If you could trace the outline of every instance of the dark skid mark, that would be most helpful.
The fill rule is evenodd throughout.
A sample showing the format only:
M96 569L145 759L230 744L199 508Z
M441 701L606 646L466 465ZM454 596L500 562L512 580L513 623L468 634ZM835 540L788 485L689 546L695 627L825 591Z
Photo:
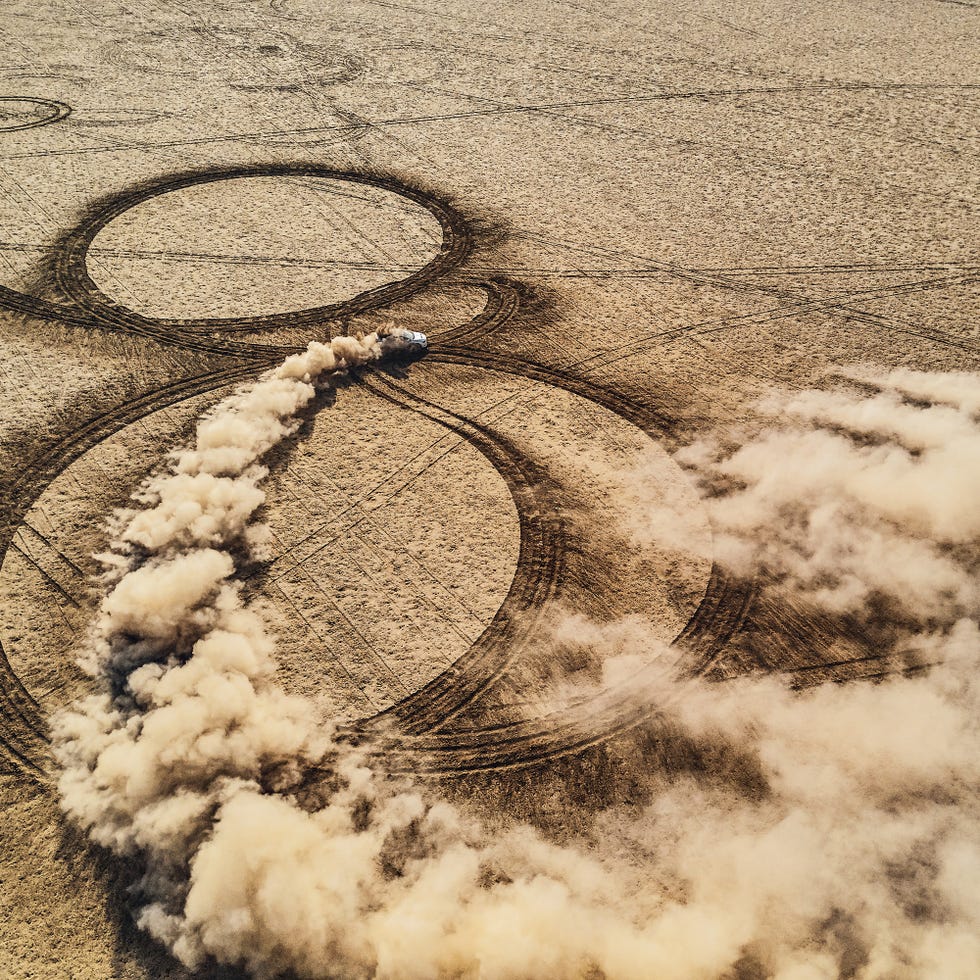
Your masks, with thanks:
M60 101L29 96L0 96L0 133L22 131L55 123L69 116L72 111L71 106ZM21 123L7 121L7 119L17 119L17 114L8 114L4 104L27 103L48 110L47 115Z
M274 164L182 173L153 180L93 202L74 229L64 235L41 270L39 289L52 298L34 297L0 286L0 307L70 325L134 334L185 349L239 355L239 365L169 384L91 418L53 446L25 460L0 513L0 561L27 512L52 480L83 453L127 424L177 401L253 377L296 348L244 343L219 336L226 332L304 327L322 329L349 316L383 308L413 295L460 266L475 247L474 225L444 199L391 177L335 170L313 164ZM136 205L181 188L251 176L283 176L333 179L383 189L423 206L439 221L444 236L439 254L407 277L330 306L255 317L172 320L144 317L111 302L87 274L86 257L93 239L106 225ZM657 710L637 701L634 691L613 690L559 712L520 722L468 728L453 722L537 642L534 628L548 600L560 591L572 552L562 517L562 491L548 473L492 428L436 405L375 374L367 381L375 395L421 413L465 439L488 459L507 483L519 516L520 545L517 568L506 598L482 634L451 667L389 709L348 728L349 737L378 739L390 768L433 773L457 773L518 767L582 750L655 716ZM467 322L435 335L430 360L521 376L559 388L602 405L668 447L675 441L675 422L657 409L585 379L579 374L503 353L485 353L477 345L519 313L533 322L536 308L524 283L498 275L484 280L462 278L451 285L481 288L488 296L484 309ZM702 602L675 641L688 675L708 672L741 624L754 595L751 584L734 581L715 567ZM5 762L37 779L49 768L43 709L25 688L0 649L0 716L6 717Z
M53 446L24 460L20 473L8 488L0 509L0 568L16 533L30 508L54 479L66 468L86 452L126 426L165 407L213 390L250 380L265 367L275 362L271 361L267 365L250 363L186 379L149 391L142 396L92 417ZM30 778L41 781L49 763L46 724L43 710L18 677L0 644L0 718L3 722L0 744L0 764L6 760Z
M658 716L654 701L637 697L636 688L611 690L559 712L514 723L460 729L452 720L502 678L508 667L541 638L533 632L546 602L560 591L569 558L561 492L550 476L509 441L486 426L462 417L382 379L372 378L370 385L375 394L402 406L413 408L464 438L488 459L505 480L520 517L520 547L517 566L508 594L489 625L465 654L431 682L388 709L351 727L350 735L376 737L385 766L391 770L447 774L515 768L580 751ZM755 596L754 584L736 579L714 566L702 601L674 642L685 676L701 676L710 671L742 624ZM569 373L513 358L484 355L466 348L431 351L430 359L444 363L460 363L533 378L600 404L658 440L670 435L671 423L664 416Z
M472 230L462 215L451 204L426 191L389 176L334 169L315 164L264 164L186 172L153 180L94 201L78 224L55 244L42 272L40 289L52 289L56 299L45 299L0 286L0 307L73 325L146 336L168 345L201 352L263 358L294 351L296 346L246 343L222 335L299 328L323 330L326 325L410 297L461 264L469 254L473 243ZM407 199L428 210L439 223L444 235L440 251L432 260L403 279L370 289L342 302L308 309L249 317L180 319L146 317L120 306L100 291L87 272L87 253L96 235L107 225L133 207L167 193L189 187L237 178L283 176L339 180L380 189Z

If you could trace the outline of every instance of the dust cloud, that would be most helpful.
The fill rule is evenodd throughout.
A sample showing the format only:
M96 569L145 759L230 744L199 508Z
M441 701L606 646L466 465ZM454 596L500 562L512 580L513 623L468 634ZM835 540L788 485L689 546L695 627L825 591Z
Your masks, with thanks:
M975 977L980 974L980 604L975 583L980 510L973 501L980 463L980 375L857 371L812 391L771 393L753 426L687 447L678 457L700 483L714 530L714 557L772 592L869 626L883 654L899 651L909 669L872 684L824 685L800 693L773 675L715 683L654 670L638 693L678 730L741 757L752 785L710 773L672 777L644 808L598 813L592 838L558 845L527 825L493 833L428 787L387 776L372 759L313 725L310 706L276 687L274 642L234 581L242 553L261 552L262 455L292 432L319 379L380 357L381 341L373 336L312 345L250 389L221 403L198 427L196 442L141 491L139 509L117 516L105 595L85 659L102 688L53 720L63 808L100 845L143 862L138 922L192 968L216 961L243 965L259 978L292 970L301 977L689 978ZM586 646L605 658L603 684L619 681L659 642L641 617L602 625L566 615L553 642ZM637 548L652 540L686 548L682 523L666 519L640 471L634 482L644 506L633 507L624 528Z

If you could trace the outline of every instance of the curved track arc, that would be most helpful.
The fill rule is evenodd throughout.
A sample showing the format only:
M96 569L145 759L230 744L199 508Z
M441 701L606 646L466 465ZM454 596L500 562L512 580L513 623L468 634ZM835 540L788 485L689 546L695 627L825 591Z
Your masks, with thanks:
M155 411L210 391L247 381L267 366L250 363L185 379L154 389L138 398L94 416L82 426L30 460L8 490L0 516L0 567L3 562L14 535L33 504L62 471L86 452L121 429ZM46 772L48 736L43 707L32 695L14 669L0 643L0 715L6 722L0 742L0 751L18 770L36 781L43 780Z
M55 123L68 117L72 111L72 107L66 103L53 99L49 99L32 96L0 96L0 104L16 102L26 102L41 106L47 107L50 111L49 115L23 124L7 125L0 124L0 134L37 128Z
M508 593L493 619L466 653L428 684L386 710L351 727L356 732L382 731L394 725L405 734L425 733L448 720L483 692L519 653L522 640L517 625L518 619L534 615L534 611L553 593L563 568L564 526L560 516L536 505L541 486L546 486L550 478L540 467L523 457L512 444L479 423L473 422L387 383L371 386L376 395L399 406L411 407L468 441L489 460L507 484L518 513L520 544L517 566Z
M446 728L448 722L492 684L519 654L520 634L514 632L506 602L472 650L426 686L393 707L351 728L351 735L378 735L381 739L378 751L397 770L446 774L520 767L581 750L645 721L657 713L653 702L641 703L634 688L605 692L593 703L581 702L566 710L522 722L467 729ZM707 673L745 618L754 596L754 584L736 579L714 564L703 597L685 627L673 641L684 673L694 677ZM529 376L597 402L653 437L661 438L670 426L662 415L608 392L590 382L541 365L496 360L470 348L430 353L435 362L460 363ZM515 447L489 429L386 383L388 399L402 405L414 404L429 417L469 438L496 466L503 451L511 477L504 473L522 520L529 502L537 513L548 511L547 483L536 478L531 498L512 474L526 478L532 465ZM553 592L558 564L550 557L542 582L538 563L539 542L525 548L525 526L522 522L522 550L509 596L531 597L542 586ZM564 537L552 539L551 547L564 545ZM511 645L507 650L495 649L502 641Z
M121 325L181 333L188 331L245 332L314 326L370 310L412 295L462 262L471 247L471 233L464 217L449 204L428 193L389 177L306 164L271 164L192 172L171 176L104 199L95 205L91 214L65 238L54 273L60 287L76 306L97 318ZM101 292L88 273L86 259L93 240L110 222L140 204L169 193L195 186L250 177L311 177L359 184L398 195L426 209L442 228L443 240L437 256L405 278L370 289L344 301L300 310L246 317L175 319L145 317L113 302Z

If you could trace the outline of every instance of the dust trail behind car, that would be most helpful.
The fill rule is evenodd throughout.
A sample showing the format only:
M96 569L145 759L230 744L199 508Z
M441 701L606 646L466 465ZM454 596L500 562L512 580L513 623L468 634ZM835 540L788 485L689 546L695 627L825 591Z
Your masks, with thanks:
M653 700L674 729L747 760L751 784L711 772L682 775L643 809L600 813L593 841L553 845L527 825L489 831L429 788L386 776L381 765L312 723L311 705L276 684L274 642L234 578L243 555L262 555L263 455L296 430L300 414L334 375L422 345L402 332L312 344L254 385L223 401L198 423L195 441L140 490L137 508L116 515L103 600L84 656L98 691L52 720L63 807L101 846L141 861L138 922L192 968L216 961L243 965L258 976L433 978L438 976L668 978L768 975L782 978L976 976L980 966L979 873L980 710L976 509L972 496L980 463L980 376L868 372L831 390L771 395L758 424L692 445L681 456L703 485L716 530L716 551L733 567L824 611L863 617L883 645L911 651L922 670L871 685L824 685L799 695L778 678L757 676L722 686L664 674L636 695ZM641 618L601 625L568 614L555 628L554 642L586 644L604 656L610 675L658 640ZM637 512L614 517L631 547L668 536L654 486ZM677 549L691 546L674 527Z

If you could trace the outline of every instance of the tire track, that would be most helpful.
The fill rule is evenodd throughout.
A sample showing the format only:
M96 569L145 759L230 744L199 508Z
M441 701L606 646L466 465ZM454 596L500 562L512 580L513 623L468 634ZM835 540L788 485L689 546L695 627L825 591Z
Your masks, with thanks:
M966 266L955 273L911 282L814 298L798 291L751 281L724 274L717 274L718 270L696 270L665 263L652 263L651 270L670 277L744 294L759 293L786 301L788 305L691 324L642 336L619 346L565 365L593 370L609 366L645 347L691 334L710 333L789 318L809 313L837 313L847 320L973 352L977 350L976 344L958 339L937 331L917 329L891 317L861 309L853 305L854 300L881 299L970 284L980 280L975 266ZM557 244L542 236L524 235L531 240L540 239L547 244ZM631 255L611 250L594 250L607 255Z
M72 111L71 106L57 100L26 96L0 96L0 113L4 113L2 103L21 103L26 102L48 108L49 115L21 124L8 125L0 121L0 134L26 130L52 124L68 117Z
M522 618L518 635L506 607L514 592L521 603L540 602L538 556L543 543L536 541L525 551L522 525L522 549L511 592L492 623L470 651L427 686L386 711L347 730L350 737L380 737L378 751L395 770L446 774L521 766L581 750L649 719L656 710L650 701L638 700L635 688L611 692L594 702L584 701L538 719L468 729L445 726L478 697L491 687L535 640L534 627L541 617ZM715 565L700 604L674 642L688 676L700 676L710 670L744 620L755 594L751 583L736 581ZM515 358L499 361L477 351L437 351L429 355L436 362L461 363L528 376L595 401L651 434L661 438L669 424L662 416L581 379ZM473 430L494 440L507 454L508 472L502 471L522 517L528 502L539 511L559 512L562 504L560 488L551 480L536 480L531 496L519 493L509 472L531 462L509 441L385 380L381 382L388 391L376 393L404 406L406 398L428 417L475 443L500 471L500 463L473 438ZM553 558L549 555L547 597L556 593ZM568 547L566 535L545 545Z
M620 688L538 718L476 729L455 730L412 738L387 736L377 747L377 753L392 772L445 775L523 767L581 751L646 722L655 722L661 710L654 697L658 690L652 680L657 677L655 664L644 684L644 671ZM752 604L755 592L751 584L735 580L715 565L705 595L691 620L674 642L684 674L693 679L707 674L742 624Z
M261 359L274 355L282 358L300 348L242 341L224 335L301 328L321 334L326 325L408 298L462 263L472 250L473 236L467 221L452 205L434 195L394 178L365 172L343 171L315 164L280 163L191 171L149 181L92 202L80 222L53 244L47 270L64 302L56 302L0 286L0 308L69 325L131 334L188 350ZM87 254L96 235L111 222L134 207L165 194L203 184L250 177L303 177L336 180L376 188L412 201L429 212L437 220L444 235L439 253L428 263L401 280L370 289L342 302L302 310L248 317L174 319L145 317L120 305L103 294L87 272Z
M87 216L59 243L53 273L59 288L77 307L103 323L160 339L173 338L185 343L200 343L200 332L252 332L291 328L322 328L325 321L335 321L407 298L460 264L469 253L473 236L463 216L445 201L396 179L367 173L337 170L314 164L264 164L185 173L159 179L93 203ZM345 301L297 311L244 317L179 319L148 318L120 306L104 295L87 272L87 255L93 240L109 223L135 207L164 194L204 184L252 177L303 177L343 181L378 189L400 196L426 209L438 222L444 235L439 252L431 261L403 279L367 290ZM267 353L267 345L233 344L235 353Z
M400 731L411 734L427 731L451 718L487 689L521 652L527 641L526 626L541 615L543 604L554 595L564 567L565 524L560 514L550 504L556 489L546 470L527 458L507 439L491 431L488 427L466 419L376 376L368 385L377 396L402 407L410 406L469 442L488 459L505 480L518 512L520 541L517 568L507 595L490 624L465 654L439 676L387 710L353 727L359 732L380 731L395 723Z
M42 452L27 460L25 466L7 490L0 513L0 568L17 531L23 523L27 513L44 491L63 470L95 446L126 426L158 410L215 389L246 381L267 366L250 363L200 375L154 389L137 398L95 416ZM0 642L0 717L5 721L0 737L0 753L26 775L45 773L48 740L43 708L20 680Z
M458 364L524 377L557 387L591 401L609 410L648 434L673 442L675 422L652 407L642 405L627 396L618 394L573 373L566 368L558 368L498 352L488 353L470 346L431 350L426 359L435 363Z
M457 344L462 341L478 337L487 337L498 329L515 315L521 304L521 295L525 288L519 281L505 277L497 277L490 280L473 284L487 292L487 303L483 311L466 323L442 333L436 333L432 336L440 346Z

